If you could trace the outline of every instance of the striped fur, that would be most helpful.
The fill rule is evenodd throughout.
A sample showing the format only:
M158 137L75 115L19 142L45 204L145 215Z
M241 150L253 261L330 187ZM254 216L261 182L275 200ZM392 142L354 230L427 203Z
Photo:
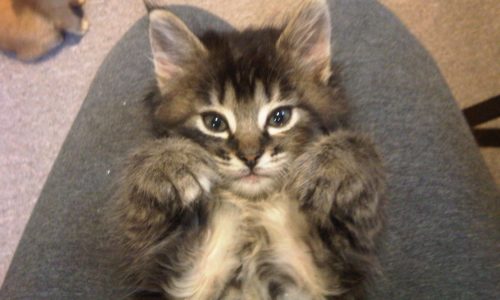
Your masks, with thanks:
M147 295L161 299L361 299L365 284L375 269L377 241L383 224L384 177L379 157L367 139L344 128L345 105L336 69L330 65L330 21L325 1L308 1L292 17L284 28L249 29L238 33L209 32L197 38L175 15L163 10L153 9L150 14L150 35L160 94L151 103L153 119L158 130L158 139L145 144L131 155L121 181L113 214L116 221L115 234L123 251L124 271L128 283L136 289L136 299Z

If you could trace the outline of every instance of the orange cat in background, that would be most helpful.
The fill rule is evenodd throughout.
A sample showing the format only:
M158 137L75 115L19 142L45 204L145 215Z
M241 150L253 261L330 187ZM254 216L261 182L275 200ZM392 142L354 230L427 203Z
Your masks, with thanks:
M83 35L88 30L89 24L83 14L82 7L87 0L0 0L0 50L9 51L14 52L19 59L27 61L37 59L56 47L61 44L64 38L64 32L68 32L79 35Z

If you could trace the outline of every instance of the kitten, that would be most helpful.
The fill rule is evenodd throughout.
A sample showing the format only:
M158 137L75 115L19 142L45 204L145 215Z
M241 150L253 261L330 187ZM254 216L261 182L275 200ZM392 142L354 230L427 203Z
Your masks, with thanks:
M78 35L83 35L87 30L89 26L88 22L83 16L83 12L81 8L84 4L86 0L0 0L0 50L15 52L17 58L26 61L34 60L39 58L62 43L63 39L63 32L69 32Z
M199 37L195 36L181 20L167 10L155 9L150 12L150 38L160 97L153 103L154 121L165 135L142 146L130 156L116 199L114 212L117 223L116 234L122 244L126 278L136 289L136 297L156 296L162 299L363 299L365 283L376 266L376 246L382 223L384 176L379 157L370 142L361 135L344 129L345 103L336 70L331 68L330 18L325 1L312 0L302 6L283 28L265 28L226 33L208 32Z

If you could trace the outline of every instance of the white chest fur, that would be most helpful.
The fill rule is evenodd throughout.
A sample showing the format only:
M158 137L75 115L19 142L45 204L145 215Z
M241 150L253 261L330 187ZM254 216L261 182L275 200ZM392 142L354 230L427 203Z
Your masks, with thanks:
M229 281L236 280L239 284L237 299L267 299L269 282L282 275L290 279L294 283L286 293L290 294L285 299L320 299L325 292L325 284L319 271L314 264L310 251L305 242L309 232L308 224L295 202L291 201L281 194L276 194L264 200L248 200L223 191L218 198L219 202L210 218L207 234L203 242L193 255L196 255L196 264L191 268L169 288L169 292L180 298L197 299L210 299L222 292Z

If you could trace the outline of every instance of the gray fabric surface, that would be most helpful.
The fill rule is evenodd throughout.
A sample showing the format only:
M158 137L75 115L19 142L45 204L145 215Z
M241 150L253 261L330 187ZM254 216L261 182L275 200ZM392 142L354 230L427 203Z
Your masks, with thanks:
M499 195L445 83L430 56L394 17L375 1L344 1L336 1L332 14L335 58L343 67L346 88L353 107L352 125L371 133L385 157L389 174L388 230L382 258L383 276L377 279L371 293L373 299L493 299L499 297L499 249L494 245L500 241L499 207ZM147 122L141 101L154 84L149 54L145 20L140 20L110 54L99 71L79 114L65 142L28 224L0 293L0 299L117 299L121 293L111 276L113 268L103 218L103 210L111 194L111 184L121 157L131 149L149 137ZM212 28L229 29L227 25L207 13L191 8L178 8L174 10L197 31L207 24Z

